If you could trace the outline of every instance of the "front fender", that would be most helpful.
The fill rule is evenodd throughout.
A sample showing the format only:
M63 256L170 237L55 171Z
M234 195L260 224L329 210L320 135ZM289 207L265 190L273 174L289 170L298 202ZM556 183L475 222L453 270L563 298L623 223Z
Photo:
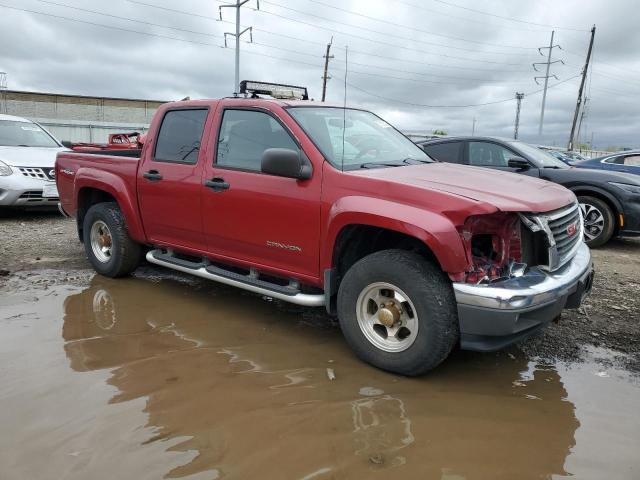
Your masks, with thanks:
M454 224L444 215L386 200L370 197L350 196L341 198L330 208L327 221L328 226L322 246L321 263L328 268L332 267L334 245L342 229L349 225L363 225L383 228L405 234L421 241L433 252L443 270L448 273L456 273L465 271L467 264L467 258L462 240Z
M135 184L131 185L124 181L122 177L107 171L99 170L89 167L80 167L76 173L74 183L74 196L79 210L81 208L79 195L83 188L91 188L104 191L114 197L125 219L129 235L134 240L140 243L145 243L146 239L137 204L136 197Z

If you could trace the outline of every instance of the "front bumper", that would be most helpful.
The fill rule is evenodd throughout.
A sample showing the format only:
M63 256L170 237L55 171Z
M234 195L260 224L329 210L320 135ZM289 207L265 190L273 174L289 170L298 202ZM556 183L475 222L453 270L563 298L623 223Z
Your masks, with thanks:
M461 338L461 348L468 350L483 351L493 351L518 341L542 328L559 315L564 308L578 308L591 289L593 276L593 266L589 248L582 243L573 259L560 269L549 273L533 267L522 276L483 285L460 283L453 283L457 303Z
M12 175L4 176L0 176L0 207L32 207L50 206L55 207L60 200L56 197L42 197L44 185L53 181L23 176L17 168L13 168L14 172Z

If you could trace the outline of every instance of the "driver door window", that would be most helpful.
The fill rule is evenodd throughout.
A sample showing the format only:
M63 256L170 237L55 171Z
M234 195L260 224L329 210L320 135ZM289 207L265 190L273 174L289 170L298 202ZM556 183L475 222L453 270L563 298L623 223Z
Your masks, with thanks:
M228 168L249 171L261 172L261 163L263 152L270 148L284 148L299 151L299 148L290 135L279 122L270 115L262 112L251 110L226 110L223 115L218 142L216 161L216 166L222 168Z
M468 155L469 165L486 167L503 168L508 167L508 159L518 156L516 154L506 148L494 143L486 142L472 142L474 141L468 143Z
M640 155L629 155L631 156L626 156L624 159L624 165L627 166L640 167Z

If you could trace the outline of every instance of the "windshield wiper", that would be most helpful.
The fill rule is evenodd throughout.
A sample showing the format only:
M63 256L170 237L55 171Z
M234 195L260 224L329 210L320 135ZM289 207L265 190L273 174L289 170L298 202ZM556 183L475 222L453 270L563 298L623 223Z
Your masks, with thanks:
M360 165L360 168L367 168L365 169L373 168L392 167L396 167L405 165L405 163L403 162L367 162Z
M411 157L406 157L408 158L403 159L403 163L411 165L422 164L429 163L433 163L429 160L422 160Z

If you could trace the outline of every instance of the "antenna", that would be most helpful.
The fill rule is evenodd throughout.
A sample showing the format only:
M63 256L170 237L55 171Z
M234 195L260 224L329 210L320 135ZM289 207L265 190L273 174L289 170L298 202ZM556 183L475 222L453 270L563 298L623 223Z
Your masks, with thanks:
M342 149L341 168L344 172L344 165L345 143L346 117L347 86L348 61L348 44L345 48L345 63L344 86L343 109L343 121L342 144Z

